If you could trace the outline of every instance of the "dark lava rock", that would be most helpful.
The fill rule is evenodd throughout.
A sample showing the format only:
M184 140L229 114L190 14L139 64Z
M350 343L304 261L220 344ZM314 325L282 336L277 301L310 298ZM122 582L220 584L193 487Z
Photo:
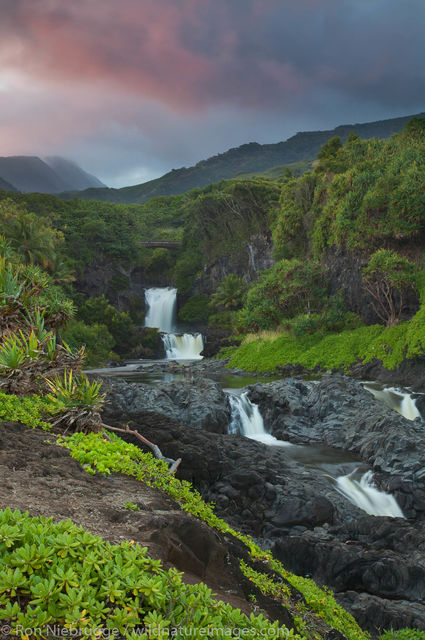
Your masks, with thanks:
M343 376L326 376L318 382L307 382L291 379L250 386L249 398L259 405L267 427L277 438L300 444L318 444L355 453L374 470L376 479L383 489L393 492L406 516L425 518L425 463L422 456L425 446L425 422L419 419L412 421L406 419L374 398L360 383Z
M109 386L107 407L105 413L108 417L118 417L124 413L131 418L137 416L142 412L152 410L175 419L189 426L219 433L225 433L230 419L230 407L229 402L219 383L206 378L199 378L195 381L187 380L176 382L164 382L154 386L143 384L129 384L119 380L107 381L104 386Z
M368 516L337 492L333 483L320 472L304 468L290 458L286 447L270 447L241 436L210 432L182 424L180 417L172 418L153 399L147 411L145 386L117 384L109 395L110 404L105 409L105 421L117 427L128 421L149 439L157 444L167 457L183 459L177 476L193 483L205 499L215 501L217 514L240 530L255 536L263 546L270 547L285 567L301 575L311 575L319 584L326 584L335 590L337 599L355 615L360 624L376 634L384 628L412 626L425 630L425 508L423 451L425 443L425 425L419 420L410 422L379 402L357 382L341 376L330 376L316 383L297 380L287 380L250 386L250 398L260 406L266 425L277 437L299 444L316 444L354 452L372 467L379 485L392 491L411 521L395 518ZM190 387L181 385L181 393L187 395L196 408L201 405L205 387L215 397L213 388L199 380ZM172 405L179 394L174 384L175 396L164 394ZM168 407L163 396L154 396ZM183 398L174 405L183 406Z
M327 530L319 528L276 540L272 548L274 555L290 570L303 574L309 573L315 581L332 586L340 603L353 613L360 624L370 631L374 632L392 627L397 629L409 626L425 629L425 547L424 537L425 529L423 523L411 524L400 519L380 518L365 516L356 521L351 521L337 527L331 527Z

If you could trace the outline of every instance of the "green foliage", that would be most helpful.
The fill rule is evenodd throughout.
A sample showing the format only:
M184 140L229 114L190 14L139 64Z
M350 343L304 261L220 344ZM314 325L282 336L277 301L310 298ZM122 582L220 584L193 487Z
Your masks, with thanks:
M126 638L136 637L133 633L140 627L150 628L150 633L139 636L145 638L171 634L173 628L185 627L193 638L203 637L206 629L225 628L231 631L246 627L251 638L261 638L267 635L282 633L277 623L272 623L260 616L247 616L230 606L213 599L211 591L205 584L187 585L175 569L164 571L160 561L148 557L146 549L130 541L114 546L68 521L54 523L52 518L30 518L28 514L7 509L0 513L0 601L3 606L0 616L13 629L43 627L56 625L68 629L91 629L89 637L97 637L96 630L103 627L111 634L119 634ZM296 637L288 632L287 637Z
M340 167L338 160L338 153L342 147L341 139L339 136L335 136L323 145L320 151L317 155L318 159L321 161L320 165L321 169L325 169L327 170L336 172Z
M88 325L98 325L99 323L106 326L109 333L113 338L115 350L119 353L124 353L128 351L135 345L134 326L133 322L130 316L127 312L120 312L111 305L104 295L94 298L89 298L79 306L78 313L78 318Z
M85 344L86 350L86 358L85 362L87 367L94 367L107 362L113 360L117 357L112 350L115 345L115 340L109 332L107 327L103 324L94 323L87 326L83 321L73 319L68 325L65 331L62 332L62 336L71 349L75 350Z
M174 280L180 294L184 295L189 293L196 278L200 274L202 266L202 257L198 249L193 248L188 248L181 258L178 259L174 271Z
M165 618L173 611L173 625L180 623L199 627L204 625L204 616L219 615L219 619L208 618L208 623L219 628L223 625L253 629L250 638L277 633L277 624L252 615L248 619L228 605L210 599L210 592L202 586L188 587L173 569L167 575L178 576L170 583L177 588L172 592L169 580L164 580L153 590L151 578L165 575L160 562L151 560L141 548L129 541L115 548L68 522L54 524L51 519L29 519L28 514L0 512L0 600L5 606L3 620L12 625L25 621L25 626L35 626L22 616L33 615L37 606L37 615L46 616L51 623L91 626L106 626L104 620L117 620L121 610L127 606L125 620L130 626L147 621L145 615L156 609ZM246 545L252 559L263 561L265 569L279 574L303 593L309 609L299 606L298 629L307 633L311 627L311 610L351 640L369 640L350 615L336 604L332 594L319 588L312 581L290 574L267 552L261 550L249 537L234 530L214 513L213 506L205 503L198 492L187 482L170 475L164 462L111 434L107 441L100 433L74 433L71 437L59 438L58 443L70 449L72 457L77 459L89 473L125 473L165 492L176 500L182 508L223 533L237 537ZM19 420L30 426L49 426L41 420L41 412L52 413L56 410L47 400L35 397L21 399L0 393L0 416L12 420ZM291 591L243 563L242 570L263 592L279 598L283 605ZM200 594L197 600L185 598L196 592ZM178 618L189 611L190 618ZM137 574L139 581L137 587L133 579ZM134 508L133 503L127 503L126 508ZM135 620L136 613L143 617ZM204 611L199 617L198 609Z
M312 206L316 179L315 174L308 172L298 179L293 178L288 180L282 187L280 198L280 212L273 227L273 236L276 258L292 258L305 253L307 249L308 214Z
M0 255L0 314L2 318L2 324L0 328L0 336L7 331L17 331L21 328L30 330L38 324L36 318L43 317L43 323L50 328L55 328L66 323L75 314L75 309L71 301L66 298L62 290L53 284L52 279L40 267L32 265L25 266L17 260L15 256L7 251L7 243L3 241L3 249L11 258Z
M204 295L195 295L188 299L187 301L178 312L178 317L181 322L186 323L207 323L212 311L209 305L209 298Z
M102 427L102 421L99 413L104 403L106 394L100 392L102 382L90 381L84 374L74 375L72 370L65 370L63 376L46 381L49 391L47 398L54 408L54 416L49 418L52 426L62 428L65 433L69 431L88 432L98 432Z
M19 397L0 391L0 421L6 420L20 422L34 428L41 428L47 430L51 428L50 424L44 419L44 416L53 413L55 408L51 401L45 398L38 396L29 396Z
M365 327L358 326L359 319L353 314L344 314L344 330L337 333L325 333L325 325L320 326L320 320L315 313L311 317L299 316L292 322L293 332L282 333L279 337L250 337L238 348L232 347L221 356L230 356L229 366L244 369L248 371L271 371L286 364L299 364L308 369L312 369L317 366L323 369L346 369L357 361L369 362L376 358L381 361L384 367L391 370L399 366L405 358L423 356L425 349L425 306L423 302L419 310L411 320L385 329L381 324ZM420 283L424 279L422 273L416 278ZM332 323L327 330L332 330Z
M390 328L399 321L403 310L403 296L409 288L412 288L415 282L415 265L405 258L394 251L381 249L372 255L367 266L363 270L363 285L372 298L372 306L378 317Z
M243 279L236 274L229 274L217 287L215 291L211 296L210 305L222 310L231 310L233 311L241 308L246 294L247 287Z
M126 509L134 511L140 511L140 509L138 505L130 501L127 501L124 506Z
M423 189L425 174L425 142L422 130L424 120L418 119L400 133L385 141L375 139L363 140L354 135L349 136L344 147L337 138L328 141L319 154L319 163L310 179L307 174L282 184L281 211L272 224L277 257L300 257L313 250L318 255L329 246L350 249L379 249L384 242L387 247L396 249L399 243L418 236L423 228L425 205L425 193ZM306 188L306 180L311 180L312 191Z
M0 220L2 232L21 261L30 264L39 264L45 267L49 267L54 271L54 264L58 247L64 242L62 233L53 228L48 218L40 218L33 213L29 213L26 209L9 198L0 201Z
M405 629L392 630L386 631L379 636L379 640L425 640L425 632L418 629L403 628Z
M220 312L211 314L208 319L208 325L210 326L223 327L221 328L231 329L233 325L234 316L234 312L228 311L224 311Z
M168 273L173 264L173 259L171 253L168 249L164 248L157 248L153 250L153 251L148 261L147 266L147 271L151 274L155 275Z
M71 371L65 371L63 378L57 378L47 381L50 391L47 398L56 409L56 412L60 410L75 407L86 407L95 410L100 410L104 404L105 394L99 393L103 382L98 382L94 380L91 383L84 374L75 377Z
M297 338L292 332L283 333L277 338L262 338L246 341L234 352L230 359L229 366L239 368L243 368L248 371L271 371L278 367L287 364L299 364L308 369L313 369L317 366L323 369L346 368L363 358L369 353L369 349L384 332L384 328L380 324L351 330L347 330L336 334L329 334L324 336L317 332L311 335L307 334Z
M122 292L128 290L130 286L130 282L129 278L125 275L121 273L115 273L112 277L109 283L110 288L115 291Z
M238 313L235 320L236 329L243 332L263 330L274 328L288 319L303 313L309 313L322 307L325 301L326 283L320 266L314 262L294 260L280 260L270 269L263 272L248 292L244 306Z

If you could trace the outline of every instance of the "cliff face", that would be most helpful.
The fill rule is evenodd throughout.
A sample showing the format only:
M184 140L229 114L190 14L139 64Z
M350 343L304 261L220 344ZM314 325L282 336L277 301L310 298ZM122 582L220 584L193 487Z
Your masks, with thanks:
M216 289L219 283L231 274L235 274L243 278L247 284L257 279L260 271L270 268L274 264L273 253L273 245L271 233L265 230L251 236L244 244L237 253L230 253L219 258L215 261L209 264L204 265L203 273L195 282L193 293L209 295Z

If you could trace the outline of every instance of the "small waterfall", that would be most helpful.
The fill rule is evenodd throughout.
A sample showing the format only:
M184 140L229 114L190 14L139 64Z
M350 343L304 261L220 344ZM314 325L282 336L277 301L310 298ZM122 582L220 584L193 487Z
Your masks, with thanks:
M374 483L372 471L368 471L361 476L360 480L356 480L353 476L357 470L347 475L336 478L336 486L339 492L345 496L348 500L370 515L381 516L399 517L404 518L403 514L395 499L392 495L379 490Z
M204 348L202 334L187 334L179 335L168 333L162 336L167 358L170 359L187 359L191 360L202 359L201 353Z
M400 409L400 413L406 418L410 420L414 420L419 417L422 417L416 406L416 401L412 398L410 394L405 394L401 402Z
M278 440L273 436L265 431L264 422L259 409L258 405L251 402L248 396L248 392L245 392L240 395L229 394L229 400L231 408L231 420L228 429L228 433L233 434L241 434L249 438L256 440L265 444L285 446L290 444Z
M408 420L414 420L422 416L416 406L416 402L409 393L393 387L380 388L372 383L364 383L364 388L373 394L376 399L385 403L385 404L399 413Z
M167 333L172 331L174 327L174 322L176 306L176 301L177 289L173 288L153 288L145 290L145 298L148 309L145 320L145 326L155 328Z

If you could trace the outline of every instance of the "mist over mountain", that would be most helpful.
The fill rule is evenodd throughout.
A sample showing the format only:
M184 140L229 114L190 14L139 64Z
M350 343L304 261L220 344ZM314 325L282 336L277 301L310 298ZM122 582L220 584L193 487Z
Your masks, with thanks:
M17 190L25 193L36 192L53 194L65 191L86 189L92 187L106 187L103 183L95 177L81 169L76 163L61 157L53 157L43 160L36 156L11 156L7 157L0 157L0 187L5 190Z
M174 169L161 177L142 184L116 189L107 188L103 189L91 188L85 191L60 194L64 199L76 197L119 203L143 203L156 196L176 195L197 187L201 188L224 179L230 179L241 174L261 173L273 167L314 160L323 144L335 136L340 136L343 143L352 132L363 138L388 138L393 134L402 130L412 117L423 118L425 113L416 115L352 125L341 125L332 130L300 132L285 141L272 144L260 144L253 142L231 149L223 153L201 161L189 168Z
M73 185L73 189L83 190L92 187L106 188L106 185L100 181L97 177L85 171L74 162L65 158L58 156L45 157L44 160L55 173L65 182Z

